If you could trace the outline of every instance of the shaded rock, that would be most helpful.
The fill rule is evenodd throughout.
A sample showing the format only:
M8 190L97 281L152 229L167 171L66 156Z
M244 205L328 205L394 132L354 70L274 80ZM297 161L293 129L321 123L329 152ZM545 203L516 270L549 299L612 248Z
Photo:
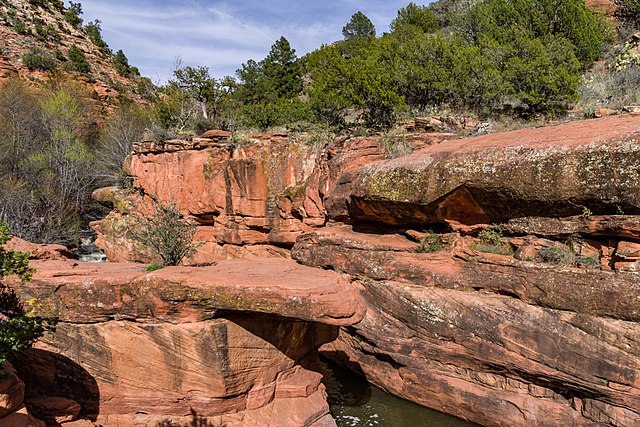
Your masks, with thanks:
M39 418L50 424L60 424L69 422L75 420L81 411L81 406L73 400L61 397L39 396L41 397L30 398L25 402L34 414Z
M366 318L357 325L343 329L338 340L323 347L326 356L357 366L373 383L402 397L483 425L537 426L558 425L589 425L606 419L613 420L624 413L622 425L636 425L640 420L638 396L638 377L639 349L637 343L627 347L614 339L633 330L632 337L639 337L635 324L602 319L589 320L590 328L583 328L584 316L532 306L511 298L475 293L386 282L364 284L363 295L371 304ZM611 334L611 340L601 340L604 334Z
M104 425L154 425L165 418L186 423L191 408L201 417L218 417L226 414L258 411L275 404L278 398L256 401L256 390L277 389L281 372L290 372L298 360L313 354L316 348L334 337L335 331L323 325L261 315L230 315L226 317L207 321L172 325L114 321L80 325L67 323L59 324L55 335L46 337L20 359L20 374L28 384L28 393L40 394L65 393L65 397L81 404L80 417ZM304 397L300 402L308 410L328 415L326 402L315 402ZM297 379L298 388L321 391L316 380L305 387L308 377L301 372ZM288 412L283 409L283 415L299 413L292 410Z
M45 422L37 419L32 416L24 405L21 405L17 410L13 412L9 415L5 417L0 419L0 425L10 427L46 427Z
M0 372L0 418L5 417L18 409L23 403L25 388L24 382L16 375L16 371L10 363L5 361Z
M625 420L621 425L634 425L640 421L638 394L640 356L639 337L640 307L637 303L640 287L635 274L552 266L535 262L523 262L504 255L477 252L469 248L474 238L461 235L450 247L434 253L416 253L417 243L397 234L378 235L348 226L335 226L303 235L293 248L292 256L303 263L350 274L368 305L365 318L357 324L342 328L338 340L322 346L325 355L365 375L368 380L392 393L421 404L483 425L538 426L555 425L587 425L604 421L615 426L617 420ZM514 243L538 249L558 242L527 236L511 239ZM583 251L595 250L595 246L585 239Z

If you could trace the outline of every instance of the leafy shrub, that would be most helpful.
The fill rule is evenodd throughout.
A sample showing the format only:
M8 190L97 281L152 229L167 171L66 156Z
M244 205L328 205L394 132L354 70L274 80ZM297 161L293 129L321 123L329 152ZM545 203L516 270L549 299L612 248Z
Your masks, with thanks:
M23 35L27 35L31 34L31 32L24 22L18 20L14 23L13 27L15 31L19 34Z
M555 246L551 246L541 249L539 252L540 259L545 262L557 265L568 266L572 266L575 262L575 254L566 247Z
M513 254L513 248L509 242L505 241L502 226L493 226L479 232L477 237L478 241L473 244L472 249L482 252L509 255Z
M618 17L619 17L625 22L637 29L640 29L640 0L614 0L614 1L618 7L616 12Z
M55 58L59 61L63 62L67 61L67 57L64 54L60 49L55 49L54 54Z
M431 231L429 231L424 237L417 248L416 252L421 253L432 253L437 252L443 249L444 245L441 237L437 234Z
M175 204L163 205L160 202L153 200L154 210L150 217L139 220L131 234L132 238L155 252L162 260L163 266L177 266L184 258L194 254L198 246L193 240L196 230L196 225L185 220L178 211Z
M39 317L28 316L14 290L4 283L0 283L0 366L13 353L28 348L48 330L53 330L56 320ZM30 280L33 270L28 267L28 253L5 250L3 246L10 238L10 231L7 223L3 221L0 225L0 271L0 281L4 276L17 275L24 280Z
M101 32L101 21L97 20L90 22L83 27L88 36L91 41L98 47L104 51L109 51L109 48L106 42L103 40Z
M558 244L541 249L538 253L538 257L540 261L556 265L567 267L585 267L601 269L600 258L597 256L584 256L579 254L579 238L575 236L569 238L565 244Z
M80 73L90 73L90 66L88 61L84 53L76 45L72 45L67 52L68 58L70 61L70 66L71 70L76 71Z
M69 8L65 12L64 17L72 26L76 28L80 27L83 21L81 17L82 11L81 3L75 3L71 1L69 3Z
M152 272L161 269L165 267L163 264L153 263L154 264L150 264L146 269L147 272Z
M49 71L56 69L56 63L54 59L47 54L43 53L40 49L32 47L23 55L22 60L22 64L31 70Z
M118 50L114 56L113 60L114 62L114 66L117 72L122 76L126 77L131 75L132 71L126 56L122 50Z

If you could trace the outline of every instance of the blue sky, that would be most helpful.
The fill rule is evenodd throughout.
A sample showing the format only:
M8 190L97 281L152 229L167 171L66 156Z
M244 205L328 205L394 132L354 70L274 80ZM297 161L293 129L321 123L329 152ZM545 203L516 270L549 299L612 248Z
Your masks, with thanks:
M159 1L143 0L86 0L82 4L84 21L102 20L103 37L113 51L122 49L129 59L130 64L137 66L143 74L158 83L171 76L171 69L177 57L181 58L184 65L198 66L203 65L208 66L213 76L235 75L235 70L249 59L260 60L265 57L274 41L281 36L286 36L299 57L323 44L342 39L341 29L359 9L372 20L379 35L386 31L397 10L407 5L410 1L382 0L306 0L294 1L244 0L234 1L212 0ZM429 1L413 1L417 4L428 4Z

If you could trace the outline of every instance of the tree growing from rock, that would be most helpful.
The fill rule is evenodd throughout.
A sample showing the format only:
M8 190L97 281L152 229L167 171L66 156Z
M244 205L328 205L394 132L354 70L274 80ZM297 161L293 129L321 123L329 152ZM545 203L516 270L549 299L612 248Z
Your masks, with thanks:
M186 220L178 210L175 204L164 205L157 200L153 200L153 212L146 218L139 219L131 233L132 238L144 246L149 248L161 259L164 266L176 266L185 258L194 254L198 246L193 240L197 225Z

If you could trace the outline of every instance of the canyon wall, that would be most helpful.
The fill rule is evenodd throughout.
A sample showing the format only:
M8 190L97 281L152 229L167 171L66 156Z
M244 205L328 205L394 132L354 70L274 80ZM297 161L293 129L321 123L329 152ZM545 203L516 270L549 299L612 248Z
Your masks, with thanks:
M251 406L248 390L277 389L278 374L299 366L308 377L315 375L303 360L312 359L316 350L364 375L372 383L396 395L479 424L491 426L603 425L628 426L640 424L640 190L640 116L626 115L463 139L446 134L412 133L394 137L339 138L327 142L305 136L259 135L250 144L238 145L226 132L211 132L201 138L138 144L127 166L133 178L133 190L105 189L95 192L96 199L114 208L110 216L94 224L100 243L112 261L152 261L154 255L135 245L127 233L137 216L149 214L155 200L173 206L198 225L199 252L185 263L210 267L179 267L152 274L148 285L138 277L125 278L95 300L105 307L86 307L73 324L74 343L88 341L83 331L101 337L99 355L119 345L108 338L113 328L136 335L148 353L178 367L176 348L197 348L191 335L204 335L220 353L226 346L237 347L240 359L263 338L278 349L301 345L287 364L275 349L269 379L255 380L239 394L225 395L215 373L205 399L223 399L230 413L245 414ZM284 266L286 281L305 283L317 274L328 274L339 284L323 298L322 286L310 284L305 298L285 287L274 295L271 289L284 273L251 268L265 264ZM92 367L86 361L93 350L47 339L44 345L61 352L107 385L112 366ZM77 285L40 295L27 286L20 291L35 301L57 301L57 305L43 304L40 310L66 307L89 296ZM151 386L134 377L103 389L124 407L138 389ZM249 313L285 317L274 322L275 333L291 332L291 342L264 335ZM58 281L53 275L36 282L48 290L73 280L83 283L85 274L72 271ZM194 380L174 377L157 380L167 396ZM394 159L386 159L394 144L413 147L414 153ZM222 280L210 292L211 277L226 277L234 271L246 279ZM231 331L245 346L221 339L221 330ZM197 366L219 366L220 361L196 358ZM305 417L307 424L327 416L324 410ZM154 331L153 322L168 322L162 333ZM236 328L241 317L248 335ZM323 386L312 386L307 399ZM181 279L161 280L165 273ZM104 401L99 412L112 408ZM190 404L203 397L197 393Z

